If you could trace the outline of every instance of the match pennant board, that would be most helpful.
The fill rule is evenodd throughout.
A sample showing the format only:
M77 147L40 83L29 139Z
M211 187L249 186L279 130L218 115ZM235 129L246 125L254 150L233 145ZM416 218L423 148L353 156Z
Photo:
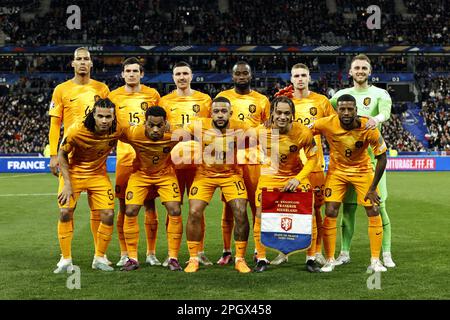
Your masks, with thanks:
M263 189L262 194L261 234L261 241L263 245L277 250L287 254L297 251L301 251L310 248L312 237L313 192L281 192L277 189L270 191Z

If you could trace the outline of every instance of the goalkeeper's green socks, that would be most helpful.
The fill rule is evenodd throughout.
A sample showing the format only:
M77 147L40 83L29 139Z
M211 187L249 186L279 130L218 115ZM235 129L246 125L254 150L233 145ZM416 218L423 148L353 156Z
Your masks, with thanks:
M349 252L350 250L352 240L354 232L355 224L355 219L357 207L357 204L349 204L343 203L343 214L341 224L341 251Z
M383 202L380 206L380 213L382 221L383 227L383 231L382 248L383 252L390 252L391 250L391 227L390 220L385 207L385 203Z

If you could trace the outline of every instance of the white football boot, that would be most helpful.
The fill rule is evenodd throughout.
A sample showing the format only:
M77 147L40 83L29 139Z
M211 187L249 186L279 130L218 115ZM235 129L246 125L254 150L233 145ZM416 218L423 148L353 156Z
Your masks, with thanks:
M388 268L392 268L396 267L396 265L393 260L390 252L383 252L383 262L384 266Z
M341 251L338 257L335 261L335 266L337 266L350 263L351 259L350 260L350 255L348 251Z

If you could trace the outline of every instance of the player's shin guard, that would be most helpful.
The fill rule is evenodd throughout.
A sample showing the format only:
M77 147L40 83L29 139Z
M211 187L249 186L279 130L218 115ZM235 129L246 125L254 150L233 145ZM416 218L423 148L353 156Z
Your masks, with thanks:
M343 213L341 225L341 251L345 251L349 252L350 250L352 240L354 232L355 224L355 218L356 214L357 206L356 204L349 204L343 203Z
M235 258L238 259L240 258L245 259L245 255L247 247L248 242L246 241L236 241L235 239L235 245L236 253Z
M121 255L124 255L127 251L127 247L124 236L124 222L125 214L119 211L118 215L117 216L116 227L117 227L119 243L120 245Z
M96 210L91 210L90 215L90 225L91 231L93 238L94 242L94 246L96 246L97 240L97 232L101 221L100 212Z
M334 258L336 244L337 224L337 218L329 217L325 217L323 225L323 241L326 257L328 259Z
M147 250L147 255L151 254L155 254L157 237L158 222L157 213L156 211L147 211L146 210L145 215L144 223L146 236Z
M391 252L391 227L390 220L386 209L384 201L380 206L380 213L382 221L383 227L383 233L382 246L383 252Z
M125 215L124 224L124 236L128 253L129 258L133 259L137 261L138 259L138 253L139 231L139 225L137 216L129 216Z
M182 235L183 231L182 218L181 216L173 216L169 215L169 221L167 231L168 248L169 258L177 258L181 243Z
M205 216L204 213L201 219L201 227L202 237L199 246L199 252L203 252L204 251L204 247L205 231Z
M233 214L231 208L225 204L224 205L224 206L222 214L222 220L221 224L222 230L222 236L223 240L224 248L226 251L230 250L231 252L231 241L232 233L234 226L234 219Z
M68 259L71 258L71 244L73 236L73 227L72 220L65 222L58 221L58 226L57 230L58 234L58 238L62 255L64 259Z
M105 254L112 237L113 229L113 225L110 226L103 223L100 223L97 233L97 242L95 256L99 257L103 257Z
M317 231L317 228L316 219L314 215L312 217L312 235L311 244L308 250L307 251L307 256L310 257L314 257L316 252Z
M315 210L315 218L317 229L316 249L316 253L321 253L322 251L323 228L323 221L320 207L316 209Z
M190 257L191 258L199 259L198 258L198 249L200 241L189 241L188 239L187 244Z
M257 254L257 258L258 260L262 259L266 259L266 249L264 245L262 245L261 240L261 218L255 217L255 220L253 233L255 246Z
M368 232L369 236L371 253L371 257L374 258L379 259L380 255L382 239L383 239L383 233L382 220L380 215L369 217L368 218L369 221L368 226Z

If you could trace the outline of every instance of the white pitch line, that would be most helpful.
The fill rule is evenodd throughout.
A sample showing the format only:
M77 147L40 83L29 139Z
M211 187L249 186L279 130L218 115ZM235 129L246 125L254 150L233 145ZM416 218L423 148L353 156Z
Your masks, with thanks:
M32 194L0 194L0 197L7 197L30 196L54 196L58 194L56 193L36 193Z
M0 179L7 179L17 177L24 177L28 176L41 175L45 173L33 173L31 174L21 174L17 175L5 176L1 177L0 175Z

